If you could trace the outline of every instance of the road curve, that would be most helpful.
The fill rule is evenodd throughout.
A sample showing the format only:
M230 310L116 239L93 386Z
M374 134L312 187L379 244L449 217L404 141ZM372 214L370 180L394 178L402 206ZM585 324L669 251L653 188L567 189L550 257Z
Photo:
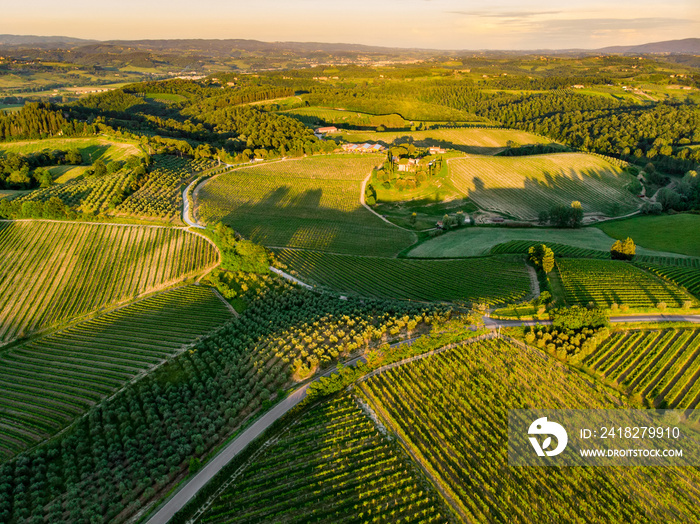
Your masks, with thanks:
M192 478L149 518L148 524L167 524L174 515L181 509L240 452L275 422L285 414L300 403L306 396L310 384L336 371L335 367L325 372L311 382L299 387L244 431L230 443ZM660 322L664 321L700 323L700 315L638 315L625 317L612 317L609 321L617 323L650 322ZM490 329L497 329L501 327L508 327L539 324L544 325L552 321L534 321L498 320L485 316L484 321L486 327ZM365 361L364 355L343 363L344 366L352 366ZM412 344L418 337L390 344L394 346L405 343Z
M206 228L196 223L190 215L190 203L187 196L189 189L198 183L198 179L196 179L186 187L183 191L183 213L182 215L183 221L191 227L202 229Z

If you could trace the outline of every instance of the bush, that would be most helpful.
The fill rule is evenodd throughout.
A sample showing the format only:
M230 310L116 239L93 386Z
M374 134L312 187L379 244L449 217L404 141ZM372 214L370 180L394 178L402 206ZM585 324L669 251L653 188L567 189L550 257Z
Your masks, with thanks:
M657 304L657 309L661 311L662 311L666 310L667 306L666 302L662 301Z

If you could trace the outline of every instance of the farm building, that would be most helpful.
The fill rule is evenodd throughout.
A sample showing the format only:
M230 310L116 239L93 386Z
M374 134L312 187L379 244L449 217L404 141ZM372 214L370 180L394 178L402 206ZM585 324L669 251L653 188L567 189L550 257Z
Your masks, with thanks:
M429 152L431 155L438 154L442 154L446 153L446 149L438 147L431 147L429 148Z
M316 133L320 134L324 134L333 133L337 132L339 130L335 127L331 126L332 127L321 127L316 130Z

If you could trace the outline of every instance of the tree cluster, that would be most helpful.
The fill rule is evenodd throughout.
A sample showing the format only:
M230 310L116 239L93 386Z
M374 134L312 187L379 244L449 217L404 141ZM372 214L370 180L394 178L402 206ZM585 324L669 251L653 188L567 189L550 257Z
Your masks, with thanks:
M631 260L634 258L636 251L636 247L634 242L632 238L628 237L623 241L618 240L614 242L610 251L612 260Z
M539 244L530 247L528 251L530 260L535 266L537 268L547 273L551 272L554 267L554 254L552 250L544 244Z

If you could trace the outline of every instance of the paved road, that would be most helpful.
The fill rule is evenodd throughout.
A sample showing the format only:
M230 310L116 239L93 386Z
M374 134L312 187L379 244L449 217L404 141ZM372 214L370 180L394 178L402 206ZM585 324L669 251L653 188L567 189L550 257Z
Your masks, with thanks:
M311 285L305 283L283 271L271 266L270 265L269 269L280 276L301 286L308 289L314 289Z
M166 524L181 509L222 469L241 451L275 422L285 414L300 403L306 396L311 381L294 391L244 431L229 444L178 491L148 520L148 524ZM619 323L673 321L678 322L682 321L700 323L700 315L637 315L639 316L611 317L611 322ZM548 324L552 321L533 321L499 320L484 317L485 326L491 329L525 325ZM366 360L361 356L344 363L345 366L353 366ZM336 368L331 368L313 381L317 381L321 376L328 376L334 372ZM392 344L394 346L404 343L413 343L418 337Z
M148 524L166 524L181 509L222 469L241 451L275 422L285 414L300 403L306 396L310 384L320 378L330 376L337 368L331 368L312 381L298 388L245 430L207 464L177 492L148 520ZM353 366L365 361L365 356L359 356L345 362L343 366ZM418 337L391 344L395 346L402 343L413 343Z
M648 322L683 322L700 323L700 315L663 315L658 314L654 315L641 315L610 317L610 323L625 323ZM496 329L499 327L515 327L520 326L547 325L551 324L552 320L509 320L495 319L485 316L484 321L487 328Z
M205 227L198 224L191 219L190 214L190 204L187 194L190 188L197 184L198 180L194 180L183 192L183 202L184 204L182 217L184 222L188 224L189 226L201 229L205 229Z

